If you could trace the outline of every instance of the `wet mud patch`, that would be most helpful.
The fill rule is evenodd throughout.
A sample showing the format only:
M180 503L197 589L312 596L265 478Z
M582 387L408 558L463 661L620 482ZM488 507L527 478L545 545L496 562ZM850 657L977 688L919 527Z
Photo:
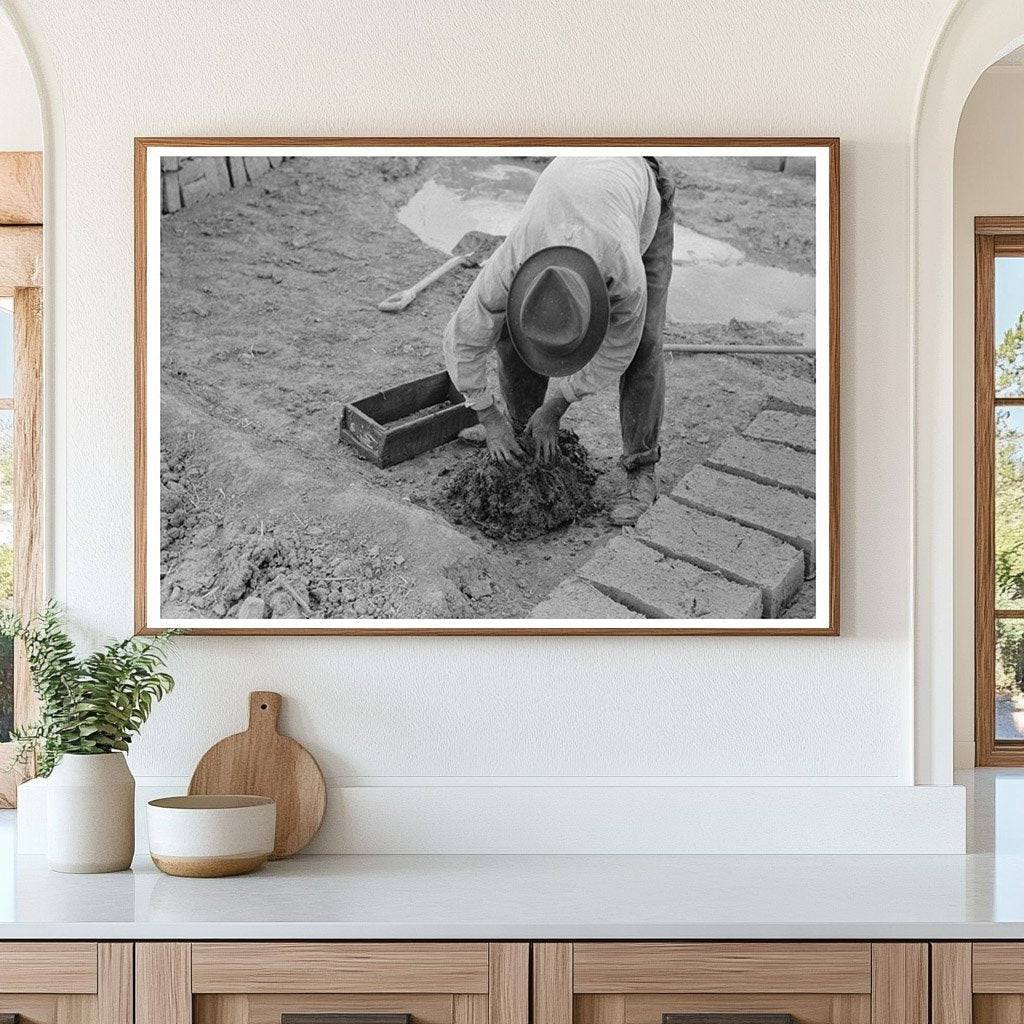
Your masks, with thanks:
M485 451L475 453L464 461L449 477L448 470L442 470L438 505L456 524L471 523L491 539L510 541L535 539L557 529L589 518L600 509L593 492L598 473L592 466L589 454L573 431L561 430L557 455L550 463L543 463L532 456L529 436L520 439L528 457L517 464L508 465L493 462Z

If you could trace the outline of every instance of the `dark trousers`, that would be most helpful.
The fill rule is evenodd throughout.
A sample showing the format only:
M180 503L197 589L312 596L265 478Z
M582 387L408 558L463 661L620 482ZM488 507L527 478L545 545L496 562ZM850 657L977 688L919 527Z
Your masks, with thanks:
M662 339L671 274L674 225L673 208L674 186L654 159L648 158L655 173L661 201L661 212L655 235L642 257L647 279L647 302L645 319L637 352L619 380L619 409L623 451L619 462L627 471L656 463L660 457L659 435L664 410L665 378ZM497 344L499 383L509 416L516 431L521 432L532 415L544 401L549 379L530 369L517 354L505 326Z

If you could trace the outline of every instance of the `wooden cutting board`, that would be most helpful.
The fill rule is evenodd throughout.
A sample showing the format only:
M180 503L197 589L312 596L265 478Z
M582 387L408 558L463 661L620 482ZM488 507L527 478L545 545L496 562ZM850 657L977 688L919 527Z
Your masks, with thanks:
M233 794L255 795L273 798L278 806L275 843L272 859L280 859L298 853L313 839L320 827L325 812L326 792L324 780L317 762L297 741L278 732L278 722L283 699L279 693L260 691L249 694L249 723L246 731L229 736L215 744L200 760L193 774L188 791L190 795Z

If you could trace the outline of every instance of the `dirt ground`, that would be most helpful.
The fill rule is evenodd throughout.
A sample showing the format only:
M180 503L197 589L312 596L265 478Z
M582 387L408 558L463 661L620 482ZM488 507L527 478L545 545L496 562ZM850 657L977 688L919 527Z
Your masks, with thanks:
M381 313L376 303L432 271L444 258L397 222L395 212L433 175L434 159L353 161L295 158L244 187L162 219L161 397L162 453L162 613L165 617L392 618L520 618L617 531L600 513L540 539L499 544L465 524L453 525L435 508L436 481L468 453L460 441L387 469L378 469L337 441L343 404L388 386L442 369L441 333L476 272L462 269L434 285L401 314ZM677 162L677 221L734 245L767 265L809 271L813 243L813 182L806 178L750 170L742 161L731 161L727 174L705 175L691 161ZM667 488L758 413L770 378L814 377L808 357L667 356L667 396L660 479ZM615 388L573 406L564 420L592 453L599 506L606 507L617 485L619 444ZM670 325L666 340L775 343L796 340L767 325L734 322L718 325ZM789 614L806 615L810 587L804 587Z
M811 274L815 267L814 209L814 183L812 178L751 169L746 159L722 158L679 158L667 160L676 185L674 207L676 221L699 233L732 244L758 263Z

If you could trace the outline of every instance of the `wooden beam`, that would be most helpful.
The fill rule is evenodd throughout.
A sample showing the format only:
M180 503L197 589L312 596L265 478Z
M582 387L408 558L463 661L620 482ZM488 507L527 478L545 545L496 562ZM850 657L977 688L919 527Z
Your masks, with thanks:
M978 233L975 240L975 462L974 472L975 516L975 762L978 767L995 764L995 661L996 651L994 617L995 589L994 519L995 427L994 408L994 257L992 236Z
M43 220L43 177L42 152L0 152L0 225L41 225Z
M9 295L17 288L39 288L42 284L43 239L41 226L0 226L0 294Z
M42 412L42 291L36 287L15 289L14 316L15 401L19 410L14 422L14 471L13 492L14 514L14 608L25 619L40 610L42 599L42 467L41 462ZM14 656L14 723L23 727L36 719L38 707L23 646L17 642ZM16 806L17 785L34 775L34 764L14 765L15 747L9 743L0 743L0 807Z
M975 216L975 234L992 236L1003 235L1024 235L1024 218L1017 216Z
M42 291L37 288L20 288L15 292L14 325L15 406L17 411L14 424L14 608L23 620L39 612L42 602L42 473L41 468L42 419ZM35 720L38 708L23 647L19 642L15 652L15 723L23 725Z

